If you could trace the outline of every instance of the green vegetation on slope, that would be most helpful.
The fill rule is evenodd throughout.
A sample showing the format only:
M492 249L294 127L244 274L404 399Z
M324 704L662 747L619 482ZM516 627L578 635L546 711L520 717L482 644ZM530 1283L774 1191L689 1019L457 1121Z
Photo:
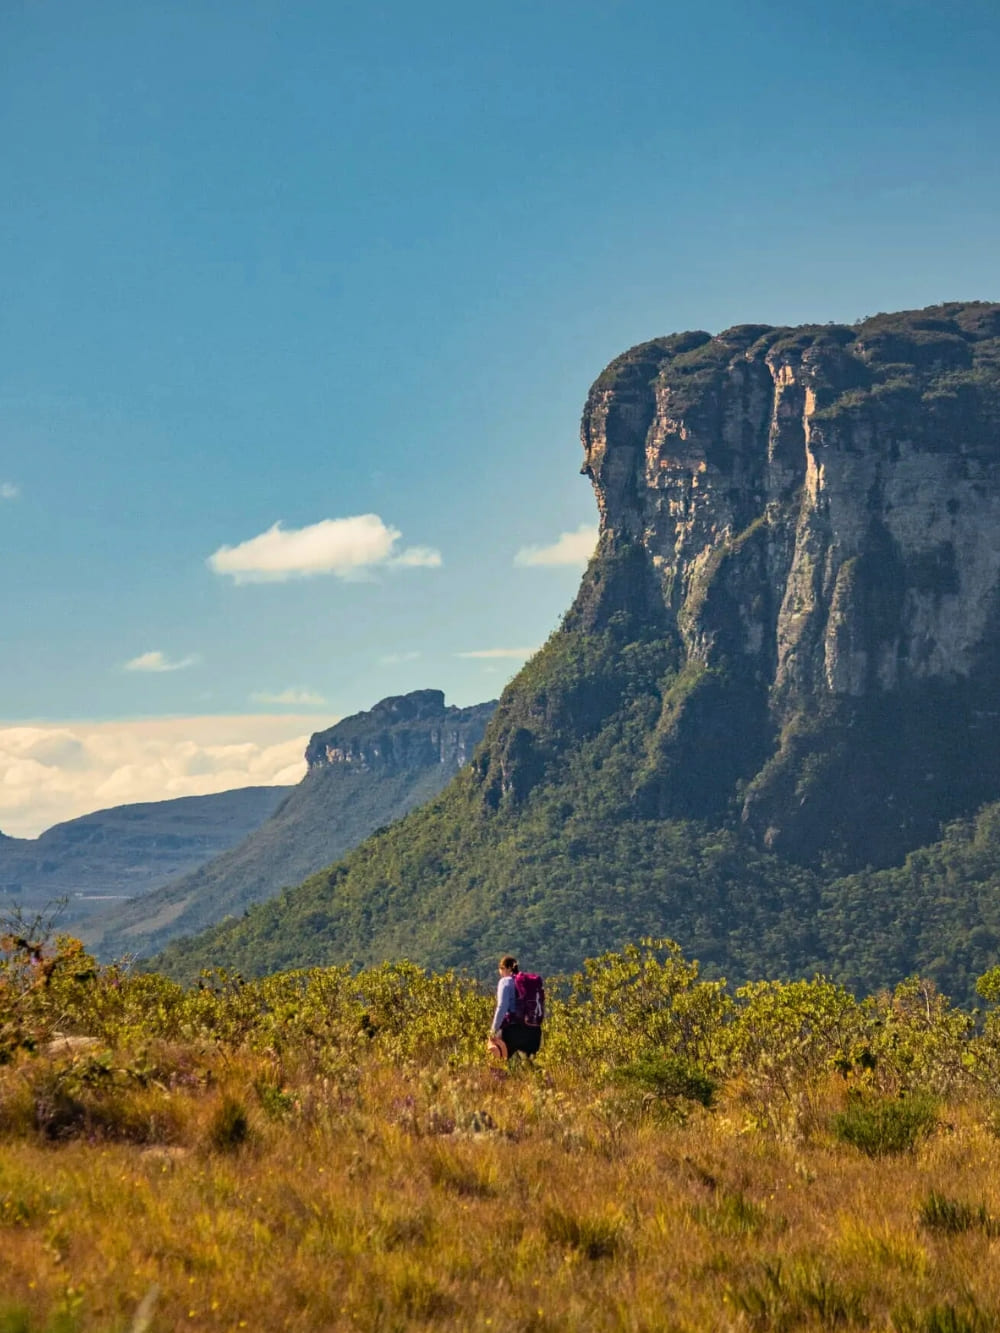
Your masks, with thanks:
M512 947L545 970L574 967L585 954L643 934L670 934L712 969L736 977L802 975L819 966L867 991L919 968L965 999L975 974L993 962L1000 935L994 901L997 842L988 810L973 836L949 825L1000 797L995 701L1000 642L993 619L969 646L969 673L908 669L911 648L930 658L934 646L904 614L905 607L937 605L963 585L961 548L950 540L914 547L891 534L875 483L862 490L843 472L844 521L866 531L855 555L837 564L831 516L816 509L816 541L788 566L808 487L791 484L763 509L771 418L742 401L769 402L775 384L764 357L799 359L800 387L816 392L813 444L853 458L867 451L874 479L900 455L948 453L992 494L1000 408L1000 306L971 303L873 317L857 325L775 329L754 325L645 342L613 362L593 386L583 420L588 463L606 519L601 543L563 625L506 690L473 763L440 797L299 887L204 936L171 945L157 963L179 978L218 963L256 974L305 963L372 962L401 954L435 966L468 965L486 974L495 954ZM707 470L683 589L670 555L687 499L650 482L651 424L670 407ZM814 604L818 610L778 671L780 607ZM827 559L836 576L823 603L819 573ZM892 502L902 507L920 483L910 480ZM844 669L830 676L828 650Z
M18 906L27 912L39 911L60 898L68 899L62 921L78 933L107 907L107 897L139 898L230 848L269 818L288 793L288 787L254 787L108 808L57 824L33 839L0 837L0 907Z
M705 682L689 667L678 669L675 643L654 618L620 611L604 616L616 571L596 561L566 622L505 693L476 760L430 803L373 836L335 866L199 936L171 943L154 965L179 978L192 979L202 968L224 965L251 977L291 967L409 957L433 967L466 966L489 976L496 955L512 947L546 972L572 969L588 954L645 934L671 933L712 975L792 977L820 968L866 992L920 969L959 998L968 999L973 978L995 961L1000 928L996 891L1000 884L1000 817L993 808L974 825L953 824L940 844L912 854L903 867L839 877L835 868L797 866L756 848L737 825L649 816L643 791L651 764L661 764ZM738 766L739 736L718 736ZM696 762L677 766L690 785L700 770Z
M274 814L239 845L182 878L170 882L140 902L125 904L97 919L84 939L104 960L128 954L147 955L177 936L191 934L268 898L331 863L378 828L386 826L437 794L458 770L464 756L480 739L495 705L492 701L467 708L446 707L442 691L421 690L380 700L372 709L344 718L333 727L313 735L306 753L310 771L288 794Z
M309 772L273 815L236 847L138 901L96 920L84 938L104 960L126 953L150 954L178 935L201 930L225 916L242 913L250 904L270 897L285 885L295 884L354 845L379 826L391 822L439 792L445 772L438 768L373 773L340 767Z
M665 691L685 692L672 640L638 617L616 612L602 624L602 588L615 581L612 571L596 566L566 624L524 670L502 699L477 759L436 800L371 838L329 870L197 938L171 944L156 964L176 976L193 977L202 967L220 964L254 975L294 966L406 956L432 966L467 965L488 973L494 955L512 946L548 972L573 967L587 953L670 927L704 962L749 975L760 968L775 976L818 961L812 918L819 901L816 877L747 847L736 833L686 821L645 818L634 792L646 764L648 736L662 710Z
M933 978L946 994L971 1000L976 976L995 964L1000 956L1000 802L984 806L974 818L948 824L940 841L910 853L902 866L858 873L834 881L824 888L818 929L824 942L825 967L850 987L866 989L916 970Z

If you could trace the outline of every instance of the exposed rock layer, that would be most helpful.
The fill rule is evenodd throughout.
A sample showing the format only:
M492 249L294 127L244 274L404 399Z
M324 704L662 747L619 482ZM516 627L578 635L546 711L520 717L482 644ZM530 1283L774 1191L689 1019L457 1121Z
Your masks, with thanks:
M734 806L765 844L805 860L834 855L848 864L887 861L934 834L938 822L1000 792L1000 306L974 302L874 317L856 326L737 327L717 336L691 332L642 344L612 362L590 391L582 423L585 464L596 493L602 532L596 566L627 550L639 551L643 587L655 586L686 687L665 692L664 709L636 797L662 814L714 815ZM718 752L713 781L690 784L685 770L705 767L705 747ZM601 595L598 622L620 611L621 596Z
M454 771L465 764L482 738L496 701L463 708L445 705L443 691L426 689L383 699L370 710L345 719L326 730L312 736L305 755L310 771L344 765L356 768L384 768L441 765Z

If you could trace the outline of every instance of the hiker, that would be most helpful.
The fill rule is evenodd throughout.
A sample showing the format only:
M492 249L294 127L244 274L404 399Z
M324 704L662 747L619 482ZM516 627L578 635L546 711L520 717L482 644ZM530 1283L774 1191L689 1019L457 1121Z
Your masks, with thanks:
M516 958L508 954L500 958L496 1008L488 1041L488 1051L502 1059L507 1059L518 1051L529 1057L537 1053L541 1043L541 1025L544 1015L544 988L542 978L536 974L521 973Z

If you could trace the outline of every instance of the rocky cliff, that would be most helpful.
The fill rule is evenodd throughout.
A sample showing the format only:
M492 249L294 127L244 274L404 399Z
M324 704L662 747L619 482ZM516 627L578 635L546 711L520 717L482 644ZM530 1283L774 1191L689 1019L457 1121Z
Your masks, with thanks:
M310 771L340 766L384 770L439 765L454 771L466 764L482 737L496 701L462 708L446 706L443 691L424 689L384 699L368 711L351 716L311 738L305 755Z
M765 846L809 862L832 858L844 866L887 863L936 833L941 821L1000 793L1000 305L970 303L874 317L855 326L737 327L716 336L694 331L641 344L611 363L591 389L583 416L584 471L593 483L602 527L598 551L568 622L599 629L627 615L664 641L662 703L635 786L635 798L647 812L714 819L735 813ZM532 786L532 733L506 736L494 768L503 788Z
M255 972L299 964L405 956L437 966L468 964L489 975L496 955L512 947L544 972L577 966L584 957L644 935L670 935L715 974L740 979L828 972L860 988L884 986L920 969L954 994L970 995L976 975L995 962L1000 921L1000 306L973 302L866 319L855 326L737 327L719 335L684 333L642 344L614 360L592 386L583 416L584 470L593 483L602 527L597 549L562 624L505 690L477 753L441 796L300 886L163 960L181 977L213 958ZM318 757L350 752L349 737L324 741Z

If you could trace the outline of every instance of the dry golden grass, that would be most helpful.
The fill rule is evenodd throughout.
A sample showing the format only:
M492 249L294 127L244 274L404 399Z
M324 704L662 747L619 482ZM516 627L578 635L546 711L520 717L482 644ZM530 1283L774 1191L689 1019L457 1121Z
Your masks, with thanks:
M991 1013L978 1028L916 980L862 1003L828 982L759 983L728 996L722 983L704 983L669 941L594 960L552 1007L539 1060L492 1067L481 1050L490 1001L464 978L426 975L406 964L358 973L333 968L251 982L218 975L189 993L161 979L94 968L72 941L50 953L12 937L0 944L0 1333L168 1333L173 1330L460 1330L473 1333L682 1333L848 1329L909 1333L979 1333L1000 1328L1000 1154L995 1099L1000 1091L1000 1020ZM1000 1000L1000 970L982 993Z
M175 1090L172 1142L44 1141L35 1132L8 1136L0 1145L0 1250L3 1278L0 1330L347 1329L563 1330L890 1329L960 1330L997 1327L1000 1293L997 1241L982 1228L951 1234L921 1224L921 1207L931 1191L1000 1214L1000 1145L974 1101L948 1108L947 1122L913 1153L872 1160L819 1129L783 1138L747 1128L735 1098L722 1097L716 1111L693 1107L684 1122L597 1088L577 1073L363 1064L346 1087L318 1078L279 1088L261 1081L261 1062L229 1058L214 1078ZM226 1101L245 1111L247 1134L229 1143L218 1127Z

